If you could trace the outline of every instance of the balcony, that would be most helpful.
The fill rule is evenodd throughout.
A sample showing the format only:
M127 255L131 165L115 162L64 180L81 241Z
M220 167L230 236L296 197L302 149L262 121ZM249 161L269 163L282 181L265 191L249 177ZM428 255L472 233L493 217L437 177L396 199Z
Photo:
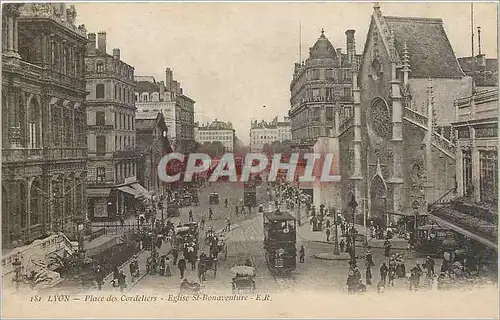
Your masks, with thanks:
M42 161L53 161L71 159L82 159L87 157L87 148L41 148L33 149L21 148L16 149L2 149L2 162L5 163L17 162Z
M126 148L128 149L118 150L114 152L113 153L113 157L116 158L132 158L139 157L140 155L140 150L133 148Z
M89 131L101 132L105 132L110 131L114 129L114 126L112 125L99 125L95 124L97 125L88 125L87 127Z

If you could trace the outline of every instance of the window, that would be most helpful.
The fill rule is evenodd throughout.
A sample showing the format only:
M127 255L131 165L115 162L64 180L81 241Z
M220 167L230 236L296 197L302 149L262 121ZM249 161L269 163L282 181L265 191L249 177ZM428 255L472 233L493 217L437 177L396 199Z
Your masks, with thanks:
M55 41L51 41L51 62L52 64L56 64L56 45Z
M97 111L96 114L96 125L99 126L104 126L105 124L105 112L103 111Z
M326 69L326 79L329 80L333 80L334 78L334 70L332 69Z
M123 145L122 142L122 136L119 136L119 147L121 151Z
M63 73L67 73L68 69L68 51L67 47L63 47L62 54L63 52L62 59L62 64L63 62L62 69Z
M117 91L118 89L116 85L114 87L114 99L117 99Z
M103 99L105 94L104 93L105 89L104 84L97 84L96 87L96 98L99 99Z
M118 150L118 136L115 136L115 150Z
M351 98L351 88L349 87L344 87L344 97Z
M96 154L99 156L105 155L106 153L106 137L104 136L97 136L96 139Z
M483 202L492 203L494 204L498 202L498 174L497 151L480 151L480 200Z
M326 88L326 96L332 98L335 96L335 92L334 88Z
M331 121L332 120L334 119L334 108L332 107L327 107L326 110L326 116L327 120Z
M319 80L320 78L320 70L318 69L314 69L312 73L312 80Z
M104 63L102 61L98 61L96 64L96 71L99 72L104 72Z
M472 160L471 153L469 150L463 152L462 164L463 166L463 190L465 195L472 195Z
M97 183L105 183L105 167L97 167L96 173L96 177Z
M124 102L126 99L126 92L124 87L122 90L122 96Z
M118 100L122 100L122 91L119 87L118 90Z

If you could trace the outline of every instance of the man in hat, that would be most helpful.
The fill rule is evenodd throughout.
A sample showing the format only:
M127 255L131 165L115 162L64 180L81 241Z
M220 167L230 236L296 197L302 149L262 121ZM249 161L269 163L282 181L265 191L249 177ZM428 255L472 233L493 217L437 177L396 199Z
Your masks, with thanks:
M104 276L105 278L104 272L101 267L102 266L98 265L95 271L97 286L98 286L98 290L102 290L102 286L104 282Z

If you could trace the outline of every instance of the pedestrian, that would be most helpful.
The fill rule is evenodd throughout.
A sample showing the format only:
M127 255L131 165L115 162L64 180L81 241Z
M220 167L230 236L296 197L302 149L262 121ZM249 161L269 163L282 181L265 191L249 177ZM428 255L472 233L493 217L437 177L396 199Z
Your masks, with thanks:
M373 261L371 250L371 246L367 246L367 250L365 258L366 262L369 263L370 267L376 266L375 265Z
M167 257L169 256L165 257L165 276L168 277L172 276L171 267L171 261L169 257Z
M304 246L301 246L299 253L299 259L300 263L304 263L305 257L305 251Z
M180 272L180 279L182 279L184 278L184 274L187 266L186 265L186 261L182 255L179 260L177 265Z
M98 288L98 290L102 290L102 286L104 283L104 276L105 278L104 272L99 264L96 268L95 272L96 280Z
M341 239L340 244L340 251L343 252L344 252L345 247L345 243L344 239Z
M389 240L390 239L386 239L384 242L384 252L385 257L390 257L391 244Z
M122 293L127 286L126 280L126 276L123 269L120 269L118 277L118 285L120 288L120 290Z
M235 207L235 212L237 216L239 213L239 208L237 204Z
M231 231L231 226L229 218L226 218L226 229L228 232Z
M174 246L171 251L173 258L173 264L176 265L177 265L178 254L178 250L177 246Z
M383 281L384 287L385 287L387 279L387 275L389 270L385 262L383 262L380 268L380 276L382 283Z
M191 211L190 209L189 214L189 219L188 217L189 222L193 222L194 221L192 209Z
M213 212L211 206L209 209L209 218L208 218L210 222L212 219Z
M206 272L205 262L201 262L200 260L200 263L198 265L198 276L200 283L201 285L205 279L205 270Z
M228 200L229 199L225 198L225 208L229 207L228 206Z
M366 284L371 286L372 282L372 278L371 265L369 262L366 262L366 270L365 274L366 280Z
M119 267L117 266L115 266L113 273L113 277L112 284L113 282L113 287L118 287L119 270Z
M330 240L330 235L331 233L329 228L327 228L326 231L326 241L329 242Z
M389 263L388 276L389 279L388 284L389 286L393 286L395 285L396 271L396 263L394 260Z
M435 261L429 256L426 257L425 267L428 271L428 276L432 278L434 277L435 273Z
M161 276L165 276L166 262L165 256L163 256L160 258L159 271L159 275Z

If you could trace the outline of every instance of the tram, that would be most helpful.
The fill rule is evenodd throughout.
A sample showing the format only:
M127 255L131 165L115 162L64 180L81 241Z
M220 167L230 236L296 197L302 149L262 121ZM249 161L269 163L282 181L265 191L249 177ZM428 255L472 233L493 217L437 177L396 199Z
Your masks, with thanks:
M273 211L263 213L264 245L264 249L266 253L266 262L269 269L273 274L278 274L285 275L290 273L296 269L296 219L288 212L277 209Z

